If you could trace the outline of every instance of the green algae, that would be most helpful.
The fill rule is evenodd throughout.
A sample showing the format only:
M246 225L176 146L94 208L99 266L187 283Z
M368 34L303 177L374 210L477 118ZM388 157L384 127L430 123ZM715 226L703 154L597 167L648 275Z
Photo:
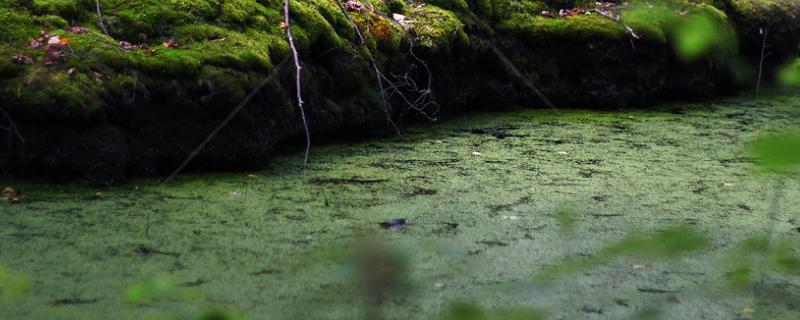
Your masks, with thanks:
M623 319L654 305L673 317L731 319L753 303L745 294L726 294L725 262L734 244L771 228L775 237L797 238L798 181L787 180L777 211L773 211L773 180L752 172L756 165L745 146L761 134L799 125L800 101L796 95L775 95L759 99L737 98L705 103L663 105L651 111L595 112L580 110L530 110L465 116L443 124L407 127L402 137L315 146L310 170L301 170L299 152L276 158L267 169L246 173L184 175L168 186L145 178L107 189L28 182L10 183L26 196L24 204L0 204L0 265L23 272L32 279L31 293L0 307L0 317L66 319L140 319L164 313L187 314L198 312L203 304L225 306L243 311L250 318L354 319L366 312L348 253L372 241L403 251L409 268L406 274L411 292L383 304L388 319L430 318L443 312L451 301L475 301L492 309L522 306L538 310L544 317ZM625 257L587 268L583 273L544 286L529 280L549 267L574 258L594 255L633 232L651 233L673 225L690 225L711 240L699 253L667 261L646 257ZM198 293L200 302L162 298L143 305L125 304L126 289L165 275ZM407 218L410 224L398 230L384 230L377 223L396 218ZM770 279L790 291L800 285L795 277L772 275ZM573 221L566 243L560 210L569 207ZM756 307L776 316L787 307L776 300ZM67 305L52 302L67 300L87 303Z

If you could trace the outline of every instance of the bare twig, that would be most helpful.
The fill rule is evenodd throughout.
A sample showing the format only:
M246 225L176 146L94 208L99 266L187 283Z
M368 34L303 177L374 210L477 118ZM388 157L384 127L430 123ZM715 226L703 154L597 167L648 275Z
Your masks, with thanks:
M105 34L110 36L108 31L104 23L104 21L101 10L100 0L96 0L96 11L99 21L99 25Z
M499 48L491 42L488 42L489 46L501 62L518 78L544 102L548 107L552 109L556 109L556 106L544 95L542 91L537 88L511 61Z
M304 167L307 167L308 163L311 143L310 132L304 109L304 102L302 98L301 81L301 72L302 68L300 64L299 55L291 32L290 13L290 0L285 0L284 5L284 17L287 36L287 39L290 45L291 50L296 72L295 79L296 77L296 95L298 106L305 132L306 138L306 146L304 158Z
M763 71L763 65L765 58L765 53L767 37L767 29L761 28L760 30L763 35L763 39L761 52L759 65L759 69L756 90L756 95L758 95L760 91L761 82Z
M432 84L433 78L432 73L428 65L413 52L414 41L409 40L409 49L408 54L424 68L428 77L427 86L421 89L414 80L407 73L401 76L392 74L392 80L381 71L368 46L362 32L340 0L337 1L338 6L354 28L367 58L372 66L378 86L384 111L387 117L387 121L395 130L398 135L401 135L400 130L391 118L390 106L390 100L394 97L398 97L400 102L406 106L401 111L401 117L404 112L412 110L416 111L424 117L432 121L436 120L435 116L439 109L439 105L434 101L433 96ZM433 112L427 111L431 107L435 108Z
M383 82L383 76L375 60L366 44L366 41L360 29L348 12L340 0L336 0L336 2L342 12L347 18L351 24L353 26L360 41L361 46L365 49L366 55L371 64L376 76L381 96L381 100L385 114L386 114L387 121L394 129L399 136L401 132L393 120L392 120L388 101L383 93L385 90Z
M0 112L6 120L6 125L0 126L0 130L7 131L8 135L8 145L10 146L13 141L13 137L15 136L23 143L25 143L25 139L24 139L19 131L17 126L10 115L0 106Z
M169 183L199 154L201 150L217 136L227 125L250 101L258 92L272 80L289 60L289 55L286 58L273 68L272 72L257 85L231 112L207 137L204 141L199 144L176 170L173 171L163 183Z

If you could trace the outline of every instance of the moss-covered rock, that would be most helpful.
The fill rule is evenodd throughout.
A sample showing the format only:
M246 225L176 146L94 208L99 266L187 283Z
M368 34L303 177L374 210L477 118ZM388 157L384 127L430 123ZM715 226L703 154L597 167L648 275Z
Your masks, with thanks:
M591 5L589 1L533 0L438 0L425 4L393 0L292 0L291 5L292 30L304 64L302 81L313 133L344 128L373 128L385 125L386 111L380 107L379 87L367 55L390 77L405 75L420 85L428 81L427 68L433 72L433 92L446 112L484 105L531 104L531 82L558 104L590 103L604 107L624 106L674 93L705 96L727 90L735 83L732 69L738 55L733 37L692 61L680 61L672 52L676 26L701 11L746 37L741 47L749 45L755 25L767 24L774 34L794 34L797 24L787 23L796 16L796 5L788 0L731 0L697 1L670 0L658 11L633 0L629 7L608 9L622 17L619 22L594 13L563 18L544 16L542 10L557 14L557 9ZM237 103L290 54L283 24L283 0L100 0L103 22L109 34L102 31L94 0L0 0L0 61L0 105L16 120L22 133L33 138L0 145L0 161L8 172L63 172L68 175L84 175L95 167L71 163L69 155L84 154L78 161L103 161L109 150L118 150L126 159L115 159L120 165L104 166L117 180L128 174L152 174L171 169ZM286 69L256 97L244 114L198 157L199 169L212 163L250 165L264 161L275 144L302 131L293 101L293 74ZM52 134L63 136L57 143L65 145L80 144L83 148L62 149L33 146L53 146ZM412 114L396 103L389 115ZM55 36L58 43L53 49L44 44ZM89 138L112 132L108 139ZM365 37L362 45L355 28Z

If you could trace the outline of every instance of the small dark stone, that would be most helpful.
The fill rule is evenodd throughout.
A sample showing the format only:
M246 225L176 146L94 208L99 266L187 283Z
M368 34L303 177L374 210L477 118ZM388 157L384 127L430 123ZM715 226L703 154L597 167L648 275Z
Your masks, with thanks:
M679 107L671 109L671 113L676 114L681 114L679 115L685 114L689 111L686 108L682 107Z
M408 220L404 219L394 219L392 220L391 220L379 223L380 226L387 229L393 229L402 227L406 225Z

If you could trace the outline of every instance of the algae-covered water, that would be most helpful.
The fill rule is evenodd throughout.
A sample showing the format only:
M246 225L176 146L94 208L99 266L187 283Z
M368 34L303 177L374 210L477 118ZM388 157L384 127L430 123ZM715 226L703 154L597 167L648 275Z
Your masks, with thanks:
M294 152L274 159L265 170L237 173L184 175L168 186L146 178L108 189L26 182L3 182L26 195L22 204L0 204L0 265L29 281L29 290L0 304L1 319L145 319L162 315L184 315L215 305L234 309L251 319L354 319L358 318L431 319L459 300L491 308L519 307L536 310L547 319L748 319L790 313L798 307L799 277L775 273L764 276L759 290L730 290L726 258L740 240L760 234L796 240L800 235L800 184L792 178L779 185L774 178L754 173L754 159L747 154L745 144L760 134L800 124L800 96L778 95L755 100L750 97L731 98L709 103L666 104L647 111L524 110L504 113L474 114L440 124L424 124L405 128L403 137L313 146L311 168L301 170L302 155ZM649 234L676 225L687 225L709 239L709 244L676 259L620 257L545 282L535 280L538 273L567 259L593 256L600 250L634 232ZM172 294L141 298L152 287L172 287ZM378 223L403 218L407 225L387 230ZM575 224L566 231L562 212L570 212ZM374 296L391 291L381 300Z

